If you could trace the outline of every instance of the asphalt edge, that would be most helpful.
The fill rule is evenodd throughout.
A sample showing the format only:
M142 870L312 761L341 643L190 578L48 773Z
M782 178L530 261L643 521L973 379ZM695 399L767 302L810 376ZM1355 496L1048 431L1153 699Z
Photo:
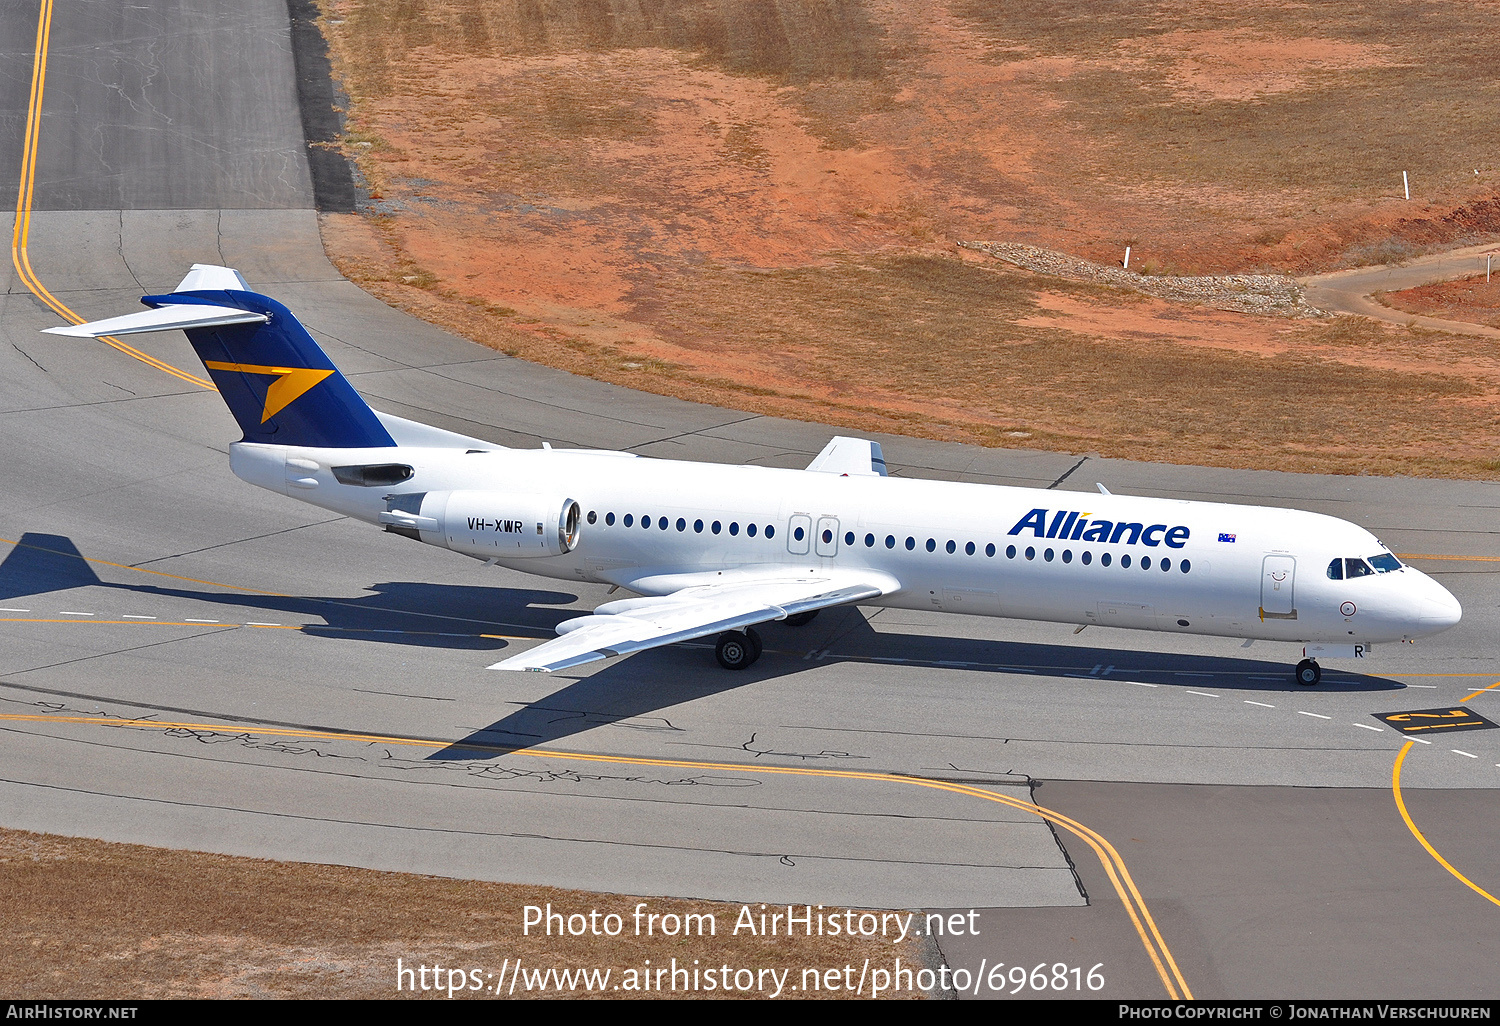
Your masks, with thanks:
M355 213L356 193L353 170L338 144L343 130L343 111L333 79L327 43L317 22L320 12L314 0L286 0L299 107L316 210L321 213Z

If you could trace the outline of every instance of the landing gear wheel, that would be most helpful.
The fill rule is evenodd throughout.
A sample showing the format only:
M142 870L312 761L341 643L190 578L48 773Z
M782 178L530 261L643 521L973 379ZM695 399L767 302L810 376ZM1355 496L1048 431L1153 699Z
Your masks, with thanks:
M718 637L716 648L716 658L722 667L729 670L740 670L748 668L758 659L762 651L762 645L758 633L752 629L748 629L742 633L738 631L728 631Z
M1299 685L1311 687L1317 685L1321 678L1321 669L1317 662L1311 659L1304 659L1298 663L1295 672L1295 679Z
M800 627L805 625L812 621L818 614L819 610L811 610L789 616L783 621L787 626L794 627Z

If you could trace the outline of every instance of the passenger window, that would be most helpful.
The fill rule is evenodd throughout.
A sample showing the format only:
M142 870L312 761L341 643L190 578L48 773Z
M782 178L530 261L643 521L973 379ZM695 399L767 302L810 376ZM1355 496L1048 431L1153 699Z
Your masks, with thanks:
M1346 578L1351 579L1360 577L1373 575L1374 572L1362 559L1346 558L1345 562Z
M676 531L683 532L686 528L686 522L684 518L679 518L676 522Z
M623 519L623 526L628 527L633 526L633 514L626 514Z
M765 537L769 539L774 538L775 530L774 525L767 525L765 529Z
M908 551L915 549L915 541L914 537L908 536L905 542L905 546Z
M886 548L891 549L895 547L895 539L893 535L888 535L885 540L885 544Z
M1189 560L1185 559L1180 562L1179 568L1181 572L1185 574L1189 572L1191 568L1191 564Z
M935 539L929 538L926 542L926 550L930 553L935 551L936 547Z
M1111 565L1112 561L1112 555L1107 552L1101 555L1100 560L1102 566L1107 567Z
M975 544L971 541L966 544L965 549L966 554L972 556L975 552Z
M1034 547L1028 547L1025 551L1025 558L1028 560L1034 560L1035 558L1036 551Z
M1328 579L1335 580L1342 580L1344 576L1343 571L1343 562L1342 558L1335 558L1330 563L1326 571Z
M822 541L826 544L831 543L833 539L832 531L828 529L824 529L822 532Z
M1131 556L1128 554L1123 554L1120 560L1120 565L1124 568L1129 568L1131 565Z
M1064 550L1062 554L1062 561L1066 564L1071 563L1073 556L1071 550Z
M732 522L729 526L729 534L732 536L737 536L739 531L739 526L737 522Z
M996 548L993 543L986 544L985 552L986 556L991 558L995 556Z
M694 529L695 533L702 533L704 526L704 522L700 519L696 519L694 522Z
M669 523L668 518L663 516L658 520L658 528L664 531L668 529Z
M867 548L875 546L875 537L872 533L867 533L864 540Z
M1171 563L1170 559L1165 557L1160 560L1161 569L1165 572L1171 570Z
M855 536L853 532L846 532L845 539L845 546L852 546L855 542Z
M752 523L752 524L747 525L746 532L749 537L755 537L757 533L758 528L756 524Z
M945 547L948 554L954 554L956 551L956 543L952 540L948 540Z
M714 535L718 535L721 531L722 527L720 521L714 520L711 525L711 531Z
M597 522L597 515L596 511L590 510L587 516L587 521L591 526Z
M1017 552L1015 545L1009 545L1006 550L1006 557L1010 559L1015 559Z
M1152 562L1151 557L1147 556L1141 558L1141 567L1143 570L1150 569Z
M1049 547L1044 551L1044 560L1048 562L1052 561L1054 557L1054 550Z
M794 536L795 540L800 541L804 540L805 533L803 528L799 526L794 531Z
M1092 555L1090 551L1086 550L1080 555L1081 562L1085 565L1090 565L1092 561Z

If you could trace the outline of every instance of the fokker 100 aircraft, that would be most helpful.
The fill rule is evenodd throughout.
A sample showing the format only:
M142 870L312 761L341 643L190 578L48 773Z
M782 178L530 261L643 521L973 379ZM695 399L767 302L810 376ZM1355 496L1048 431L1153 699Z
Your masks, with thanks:
M257 293L231 268L196 264L174 293L143 298L148 311L49 331L81 338L183 329L245 434L231 449L231 470L248 482L486 562L553 578L607 583L635 594L558 625L558 637L495 664L496 669L549 671L717 634L717 659L728 670L749 667L762 652L754 625L779 619L797 625L829 606L860 604L1296 643L1305 647L1294 678L1306 686L1320 681L1319 657L1361 657L1379 643L1407 641L1452 627L1462 616L1457 600L1433 579L1402 563L1371 532L1337 518L1295 510L1090 493L1086 494L888 477L878 443L837 436L804 471L649 459L624 452L566 449L515 450L377 412L366 404L285 306Z

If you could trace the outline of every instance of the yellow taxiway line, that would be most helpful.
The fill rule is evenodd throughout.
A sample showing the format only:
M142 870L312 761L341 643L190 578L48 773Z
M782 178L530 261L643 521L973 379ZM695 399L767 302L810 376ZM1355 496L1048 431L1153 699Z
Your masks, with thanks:
M34 295L61 317L73 324L84 323L84 318L76 314L47 290L33 270L29 260L29 235L49 45L53 0L42 0L39 11L30 96L22 155L22 163L11 249L13 264L21 280ZM203 388L218 391L212 382L179 369L115 338L106 336L100 339L115 349L170 375Z
M1500 906L1500 900L1459 872L1434 848L1414 822L1407 809L1401 789L1400 777L1405 758L1415 743L1409 739L1401 749L1394 763L1392 773L1392 788L1395 802L1399 812L1408 829L1426 851L1446 870L1462 883L1495 905ZM1473 692L1462 699L1461 703L1500 686L1500 680L1491 685Z
M1193 1000L1193 996L1123 860L1111 843L1092 829L1060 813L1031 803L970 785L919 777L860 771L647 758L541 749L513 749L475 744L474 750L549 759L726 772L827 778L912 786L946 791L996 803L1037 816L1078 836L1094 851L1109 878L1171 1000ZM66 723L163 730L209 730L232 733L254 732L261 734L306 739L379 743L435 749L471 747L455 743L416 738L307 729L120 719L112 717L68 716L36 714L0 714L0 721Z

